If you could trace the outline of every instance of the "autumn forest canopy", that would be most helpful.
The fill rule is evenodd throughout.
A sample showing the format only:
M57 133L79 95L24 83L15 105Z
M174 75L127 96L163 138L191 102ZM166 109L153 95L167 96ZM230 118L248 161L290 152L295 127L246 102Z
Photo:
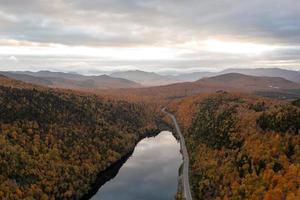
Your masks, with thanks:
M300 200L300 0L195 0L191 1L177 0L0 0L0 200L170 200Z
M173 122L160 111L164 107L175 115L185 138L190 161L190 179L191 191L194 199L300 199L300 135L300 112L299 99L294 98L297 93L297 83L276 78L263 78L233 74L226 74L189 83L179 83L163 86L152 87L86 91L81 89L52 88L44 85L38 85L0 76L0 197L4 199L80 199L90 192L99 174L133 150L135 146L142 138L155 134L165 129L174 130ZM283 89L268 88L268 84L278 84ZM177 190L176 199L183 199L182 190ZM273 97L274 93L280 91L281 96ZM245 89L242 94L241 87ZM295 92L290 97L291 91Z
M137 142L149 133L156 131L153 109L142 102L117 101L90 95L80 95L76 93L24 88L9 87L1 85L0 90L0 172L0 199L79 199L88 192L98 173L105 169L132 150Z
M170 106L170 110L176 114L184 131L190 156L191 170L190 174L193 194L196 199L290 199L299 199L300 151L299 147L300 113L299 100L288 102L278 101L245 94L216 94L214 95L198 96L175 102Z

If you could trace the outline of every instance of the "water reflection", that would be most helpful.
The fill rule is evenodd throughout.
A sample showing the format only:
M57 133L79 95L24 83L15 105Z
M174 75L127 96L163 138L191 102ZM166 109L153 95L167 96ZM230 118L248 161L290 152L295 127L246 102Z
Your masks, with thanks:
M116 177L102 186L92 200L144 200L155 200L153 199L166 200L173 199L177 189L177 185L178 169L182 161L180 153L180 146L179 144L170 132L164 131L155 137L147 138L138 143L132 155L122 167Z

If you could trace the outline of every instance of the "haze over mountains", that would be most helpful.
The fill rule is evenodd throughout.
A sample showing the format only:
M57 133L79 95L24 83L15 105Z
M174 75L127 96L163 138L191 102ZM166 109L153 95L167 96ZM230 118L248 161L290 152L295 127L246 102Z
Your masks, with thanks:
M247 91L253 84L253 88L260 89L280 88L281 89L294 88L294 83L300 83L300 75L299 71L295 71L276 68L258 68L256 69L228 69L218 72L198 72L174 75L163 75L153 72L148 72L136 70L116 72L109 75L97 75L89 76L73 73L42 71L34 72L28 71L0 72L4 76L29 83L55 88L63 88L81 90L100 90L107 89L130 88L135 88L159 86L174 84L186 85L184 82L195 82L203 84L209 84L210 87L218 85L222 86L225 88L242 88L242 85ZM261 77L264 82L257 83L256 81L262 81L257 77ZM210 77L216 77L219 76L219 78L206 79ZM220 75L232 74L225 76L221 76ZM248 76L258 76L255 78Z
M14 79L23 81L29 83L55 88L79 89L84 90L94 90L105 89L122 88L126 88L141 87L141 85L132 81L126 79L118 78L111 77L106 75L92 76L87 76L76 74L57 72L43 71L35 72L31 72L27 71L25 72L0 72L1 74Z
M255 69L228 69L221 72L224 73L238 73L255 76L259 76L276 77L280 77L291 81L300 83L300 73L296 71L283 69L277 68L257 68Z
M253 76L237 73L229 73L225 74L222 74L217 76L206 78L201 79L195 82L197 83L220 86L220 87L236 89L243 91L248 90L246 91L265 90L271 89L280 90L289 89L300 88L300 84L298 83L293 82L280 77Z
M137 82L145 86L154 86L171 84L173 83L180 82L180 80L179 80L175 77L161 75L153 72L148 72L137 70L130 70L132 71L128 71L116 72L111 74L112 77L122 78L134 81L135 82Z
M250 69L244 68L246 69L238 68L229 68L231 69L226 69L222 71L218 72L195 72L193 73L181 74L174 77L182 81L195 81L205 77L209 77L230 73L238 73L248 75L256 76L275 77L279 77L284 78L291 81L300 83L300 75L299 71L288 70L284 69L276 68L260 68Z
M139 70L134 70L112 73L111 76L114 77L122 78L137 82L145 86L153 86L164 85L181 82L191 82L196 81L202 78L211 77L229 73L237 73L254 76L273 77L280 77L291 81L300 83L300 75L299 71L288 70L284 69L276 68L260 68L250 69L244 68L246 69L240 68L231 68L218 72L200 72L184 73L176 75L162 75L158 73L141 71Z
M183 82L166 85L157 86L140 88L124 89L117 89L117 92L113 90L101 91L105 94L114 94L125 95L132 94L136 96L148 97L155 98L163 98L172 99L181 98L198 94L203 93L229 92L233 92L258 93L262 96L271 96L275 98L284 99L292 99L296 98L300 96L300 84L285 79L280 77L264 77L252 76L236 73L229 73L212 77L204 78L194 82Z

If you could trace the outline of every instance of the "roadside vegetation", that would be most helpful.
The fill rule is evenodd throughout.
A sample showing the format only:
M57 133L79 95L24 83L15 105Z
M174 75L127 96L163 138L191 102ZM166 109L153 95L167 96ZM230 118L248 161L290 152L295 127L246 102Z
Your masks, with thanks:
M177 118L181 123L186 139L191 162L191 173L190 175L193 194L195 199L253 199L278 200L285 199L289 200L296 199L300 199L300 138L299 134L300 124L300 108L297 106L299 101L287 102L240 94L218 94L214 95L205 95L179 100L168 107L176 114Z

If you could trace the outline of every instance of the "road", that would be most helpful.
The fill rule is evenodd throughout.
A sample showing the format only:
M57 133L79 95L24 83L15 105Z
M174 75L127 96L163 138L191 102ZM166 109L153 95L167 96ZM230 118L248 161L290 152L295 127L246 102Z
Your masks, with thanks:
M180 143L183 157L183 175L182 173L183 179L183 184L184 198L187 200L192 200L192 198L189 181L189 158L184 138L182 134L179 126L174 115L170 113L165 110L167 108L163 108L162 111L164 113L168 115L172 118L173 124L174 122L175 127L180 139Z

